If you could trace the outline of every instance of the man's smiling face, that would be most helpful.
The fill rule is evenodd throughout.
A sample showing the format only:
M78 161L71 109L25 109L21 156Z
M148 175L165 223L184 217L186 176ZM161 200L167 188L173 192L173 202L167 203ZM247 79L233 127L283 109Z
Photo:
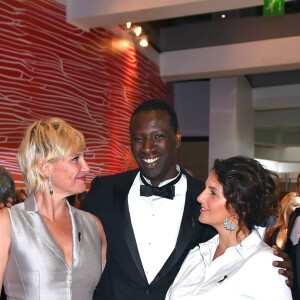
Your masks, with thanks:
M161 110L140 111L132 117L130 127L131 149L143 175L151 181L152 185L156 186L163 181L175 177L177 173L176 169L177 157L177 149L180 147L181 137L180 131L174 132L169 114L165 111Z

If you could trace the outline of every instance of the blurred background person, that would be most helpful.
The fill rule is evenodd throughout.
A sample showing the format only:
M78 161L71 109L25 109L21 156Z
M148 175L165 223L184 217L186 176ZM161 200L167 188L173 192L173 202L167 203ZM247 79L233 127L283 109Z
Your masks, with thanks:
M263 242L254 226L265 226L268 220L277 210L279 205L277 192L278 182L276 174L267 170L258 162L251 158L239 156L223 160L217 159L207 180L205 189L197 198L201 206L199 221L212 226L218 231L217 235L207 242L201 244L189 252L166 296L166 300L197 299L205 300L218 299L271 299L284 300L292 299L290 288L286 285L285 280L271 264L277 259L273 253L273 249Z
M84 191L84 192L77 194L75 201L74 206L79 209L81 208L85 199L87 195L87 191Z
M10 208L0 210L0 286L3 282L8 299L35 300L41 299L46 300L92 300L94 290L100 278L102 267L105 263L106 241L101 222L94 216L70 206L66 200L67 195L82 193L86 187L86 178L89 168L84 158L85 142L83 134L60 119L52 118L51 119L36 121L28 127L18 153L19 166L26 181L29 196L23 203L17 204Z
M0 208L7 207L11 207L15 202L16 197L15 194L15 183L13 178L10 172L2 166L0 166Z
M80 209L87 195L87 191L85 191L83 192L78 194L72 195L67 197L67 199L70 205L71 205L79 209Z
M0 166L0 208L9 207L10 207L14 204L15 200L15 183L13 177L9 171L5 168L2 166ZM5 300L6 298L3 288L1 288L1 293L0 298L1 300Z
M78 195L74 194L76 195L71 195L66 197L66 198L68 202L71 206L74 206L76 197Z
M300 172L297 177L296 190L297 193L300 194Z
M22 189L16 189L15 193L16 195L16 203L20 203L25 201L27 198L28 197L25 189L21 188Z
M300 194L292 192L284 196L280 202L280 206L277 221L273 227L268 228L264 237L264 241L270 246L277 245L280 249L284 250L285 249L288 233L288 227L289 219L291 214L296 208L300 206Z

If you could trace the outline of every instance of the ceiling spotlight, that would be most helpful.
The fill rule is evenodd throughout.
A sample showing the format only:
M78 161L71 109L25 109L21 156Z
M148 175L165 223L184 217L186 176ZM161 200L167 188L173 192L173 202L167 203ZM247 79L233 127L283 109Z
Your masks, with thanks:
M224 15L223 13L221 16L222 19L225 19L226 17L225 13Z
M142 36L142 39L141 37L139 44L141 45L139 46L146 47L148 46L148 38L146 36Z
M130 35L132 35L137 38L137 42L138 41L140 46L143 47L147 47L148 45L148 39L146 35L142 35L142 31L143 31L141 26L133 24L130 22L125 23L127 24L122 25L123 30L124 29L126 28L128 31Z
M141 35L142 32L142 28L139 26L135 26L133 30L135 34L137 37Z

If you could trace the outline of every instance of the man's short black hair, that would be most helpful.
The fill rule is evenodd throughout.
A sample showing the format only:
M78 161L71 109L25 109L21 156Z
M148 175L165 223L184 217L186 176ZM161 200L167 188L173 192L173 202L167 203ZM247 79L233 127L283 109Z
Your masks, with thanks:
M130 124L132 119L137 113L145 111L158 110L166 111L169 115L171 120L171 125L175 133L177 133L178 129L178 122L177 115L174 109L171 105L164 101L160 99L150 99L143 102L138 106L135 109L132 114L130 122Z

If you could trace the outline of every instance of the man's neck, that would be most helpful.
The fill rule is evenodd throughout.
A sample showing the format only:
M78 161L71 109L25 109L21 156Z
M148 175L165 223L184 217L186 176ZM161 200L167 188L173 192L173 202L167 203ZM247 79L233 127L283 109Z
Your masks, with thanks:
M153 180L153 181L149 179L142 174L141 174L149 184L150 184L154 187L156 187L164 185L173 180L180 174L180 168L177 164L176 166L176 169L174 173L174 176L168 176L168 178L165 178L161 180Z

